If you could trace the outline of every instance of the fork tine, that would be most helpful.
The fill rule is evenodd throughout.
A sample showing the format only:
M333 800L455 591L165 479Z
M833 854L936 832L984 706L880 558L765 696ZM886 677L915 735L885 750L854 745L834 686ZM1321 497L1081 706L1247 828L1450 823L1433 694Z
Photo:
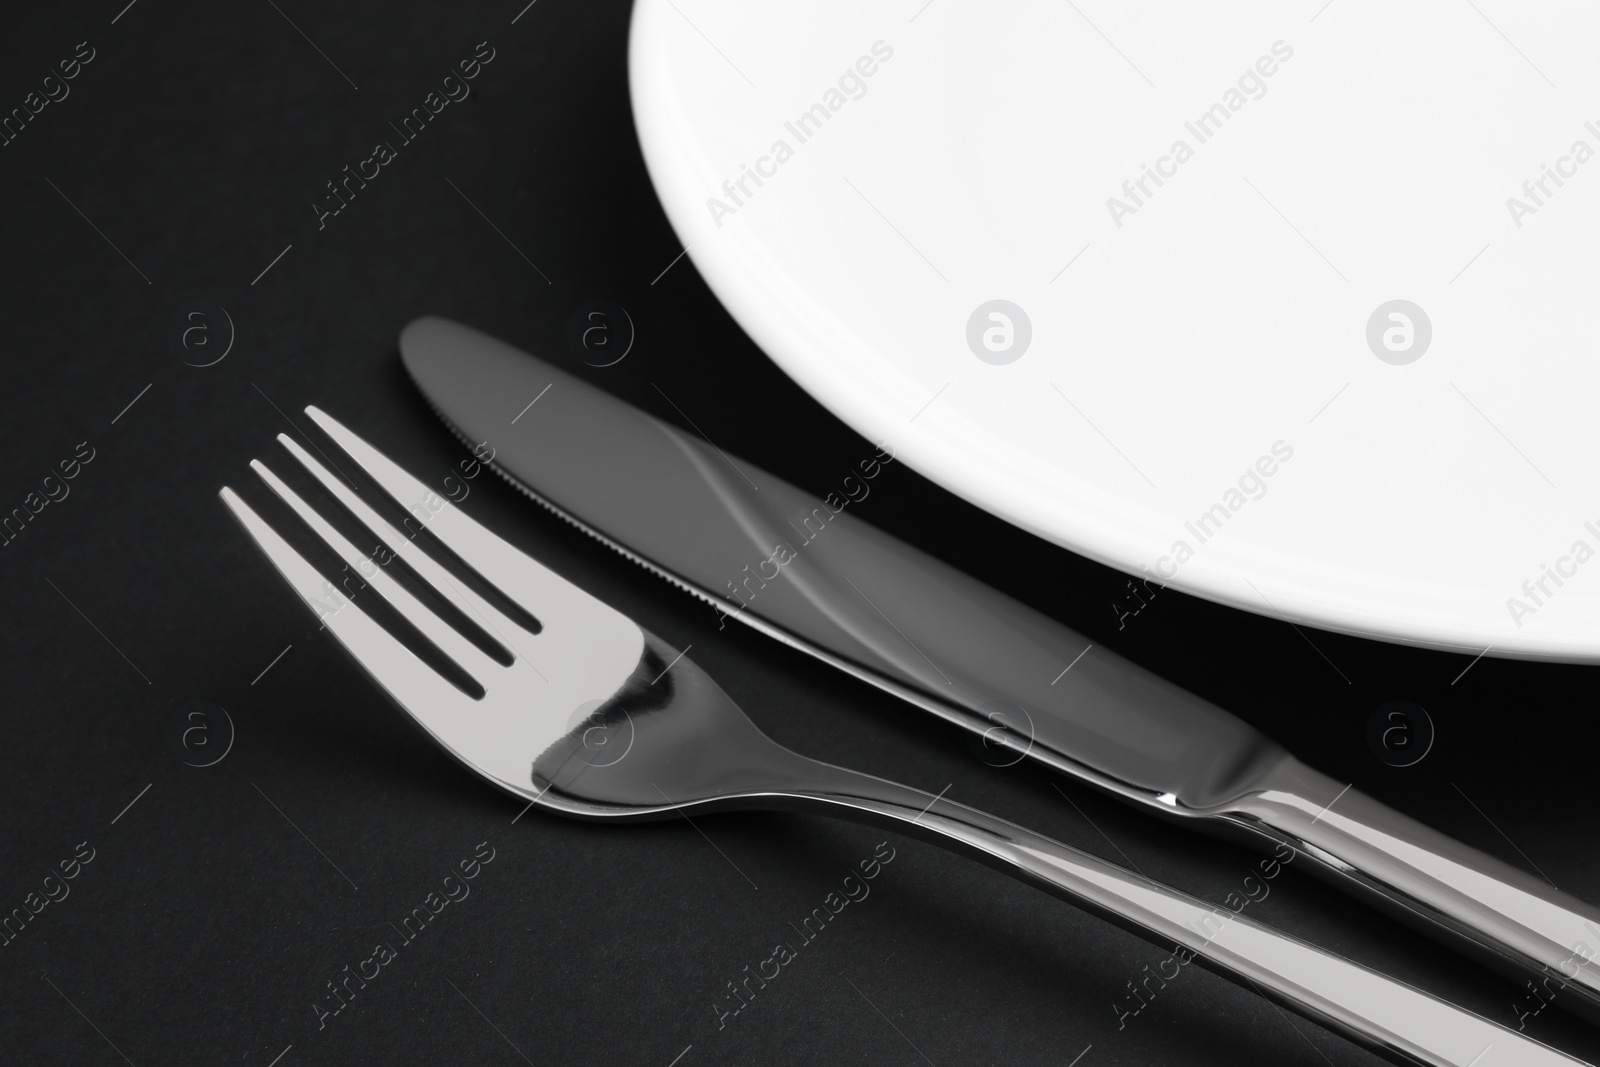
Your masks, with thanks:
M315 406L307 406L305 412L393 498L419 518L447 546L508 597L540 617L539 605L555 602L571 602L575 596L587 600L588 594L514 547L431 490L345 426Z
M513 652L519 655L532 637L526 629L508 617L469 587L456 581L444 567L388 522L382 516L286 434L278 434L278 441L348 510L450 603L469 617L480 623Z
M268 486L327 544L355 571L441 650L481 684L486 684L495 671L504 669L421 602L383 568L374 565L345 537L261 461L252 459L251 466ZM372 573L368 574L361 568L364 563Z
M219 496L292 588L378 684L438 740L451 719L458 716L472 706L474 702L402 644L358 606L339 595L312 566L230 488L224 487Z

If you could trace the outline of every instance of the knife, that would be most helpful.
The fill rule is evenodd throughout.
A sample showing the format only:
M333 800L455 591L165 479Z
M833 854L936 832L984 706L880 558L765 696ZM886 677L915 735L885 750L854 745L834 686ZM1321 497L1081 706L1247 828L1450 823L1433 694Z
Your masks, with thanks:
M1305 765L1250 725L979 581L856 518L848 508L894 458L888 445L862 460L836 491L819 498L625 403L559 368L467 326L426 316L403 329L399 348L408 373L441 417L480 459L547 508L736 621L742 622L983 737L985 750L1008 762L1029 757L1162 816L1269 851L1288 845L1306 857L1314 873L1503 973L1558 983L1560 1003L1600 1023L1600 910L1514 867L1454 840Z

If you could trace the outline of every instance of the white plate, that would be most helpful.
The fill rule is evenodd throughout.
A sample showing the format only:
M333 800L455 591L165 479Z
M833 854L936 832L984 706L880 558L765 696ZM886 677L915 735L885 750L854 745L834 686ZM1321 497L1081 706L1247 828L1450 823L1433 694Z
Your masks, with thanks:
M631 37L632 96L646 161L668 215L696 265L738 321L787 373L847 422L953 492L1071 550L1225 604L1332 629L1478 654L1600 661L1600 495L1594 414L1600 379L1600 137L1600 13L1591 5L1348 0L1230 4L1055 2L638 0ZM969 318L993 299L1024 309L1032 341L994 355Z

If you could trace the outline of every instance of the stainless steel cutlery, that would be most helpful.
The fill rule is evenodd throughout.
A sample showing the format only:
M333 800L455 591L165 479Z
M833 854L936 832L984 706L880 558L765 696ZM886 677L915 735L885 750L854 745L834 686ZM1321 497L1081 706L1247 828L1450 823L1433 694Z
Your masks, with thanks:
M1171 820L1242 840L1266 851L1286 843L1304 855L1307 869L1518 980L1554 978L1563 984L1562 1005L1600 1021L1600 910L1526 872L1445 836L1303 763L1240 719L1115 654L1009 597L854 517L845 492L817 498L532 356L461 324L430 316L411 323L401 334L401 355L412 377L447 424L534 499L722 612L984 737L987 743L1041 762ZM760 565L780 545L788 550L781 567Z
M349 598L231 488L220 496L282 576L380 687L441 746L489 782L550 811L596 821L663 818L679 812L725 809L799 809L875 823L943 844L1110 919L1162 946L1178 946L1209 966L1402 1063L1486 1067L1577 1063L1564 1054L1356 964L980 811L894 783L805 758L768 740L693 661L487 530L319 409L306 412L390 499L370 503L291 438L278 439L338 507L313 504L258 460L251 465L265 483L338 559L364 576L366 589ZM407 513L516 610L505 610L394 525ZM386 601L458 674L439 670L376 620L363 605L374 595ZM397 558L379 563L338 528L353 520ZM458 616L452 622L410 588L413 579Z

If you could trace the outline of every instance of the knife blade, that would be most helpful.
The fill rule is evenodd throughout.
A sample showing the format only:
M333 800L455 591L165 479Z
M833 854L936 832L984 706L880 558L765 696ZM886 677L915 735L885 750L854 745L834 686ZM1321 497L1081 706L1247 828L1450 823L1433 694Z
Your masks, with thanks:
M818 497L643 412L544 360L456 322L429 316L410 323L399 336L403 365L438 414L478 457L540 503L628 557L716 608L724 619L745 623L977 734L999 762L1031 758L1164 816L1269 849L1288 844L1307 857L1316 873L1506 974L1561 975L1571 993L1559 1002L1600 1022L1600 911L1511 865L1464 846L1302 763L1247 723L935 558L859 519L848 508L895 457L887 443L863 459L839 490Z

